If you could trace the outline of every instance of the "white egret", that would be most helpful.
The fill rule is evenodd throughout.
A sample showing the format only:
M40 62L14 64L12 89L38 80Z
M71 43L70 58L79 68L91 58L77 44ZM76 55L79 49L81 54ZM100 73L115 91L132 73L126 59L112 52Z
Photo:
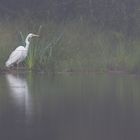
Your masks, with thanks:
M30 43L30 39L33 37L37 37L40 36L32 33L31 33L29 34L28 34L25 40L26 45L24 46L20 46L15 49L10 55L8 59L5 64L7 66L5 67L10 67L14 65L14 64L18 64L17 65L21 62L24 61L27 56Z

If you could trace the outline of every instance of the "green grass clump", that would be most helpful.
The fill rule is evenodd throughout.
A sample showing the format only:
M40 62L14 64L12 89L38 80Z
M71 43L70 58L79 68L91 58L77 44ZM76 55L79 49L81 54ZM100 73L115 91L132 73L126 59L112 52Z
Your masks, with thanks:
M68 22L64 24L54 22L52 21L43 21L41 22L37 20L28 18L26 19L20 19L10 22L1 22L0 25L0 68L4 67L5 62L10 54L17 46L21 45L25 45L24 41L27 34L31 32L41 36L38 38L34 38L31 43L27 59L26 60L25 67L30 70L44 71L48 70L53 71L59 71L63 72L70 71L121 71L136 72L140 72L140 41L136 40L127 40L125 35L120 32L106 30L102 30L88 23L80 22L75 20L75 21Z

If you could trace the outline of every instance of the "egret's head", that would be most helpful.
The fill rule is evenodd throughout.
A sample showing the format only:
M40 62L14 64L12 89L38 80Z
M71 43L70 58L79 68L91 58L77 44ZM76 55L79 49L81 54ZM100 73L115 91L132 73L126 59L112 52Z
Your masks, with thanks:
M31 38L34 37L38 37L40 36L32 33L29 33L26 38L26 42L30 41L28 42L30 42Z

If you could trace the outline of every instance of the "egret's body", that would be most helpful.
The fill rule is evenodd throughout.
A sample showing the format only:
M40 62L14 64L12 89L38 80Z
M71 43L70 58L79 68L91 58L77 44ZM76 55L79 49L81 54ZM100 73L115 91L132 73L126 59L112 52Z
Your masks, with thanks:
M25 42L26 44L25 48L24 46L20 46L15 49L10 55L7 61L6 62L6 67L10 67L14 65L14 64L18 64L17 65L21 62L24 61L27 56L30 43L30 39L35 36L39 36L31 33L29 35L28 33L28 37L27 35Z
M17 66L20 62L24 61L25 57L26 58L28 51L25 47L21 46L18 47L13 51L9 57L9 58L6 63L6 67L9 67L15 65L13 64L17 64Z

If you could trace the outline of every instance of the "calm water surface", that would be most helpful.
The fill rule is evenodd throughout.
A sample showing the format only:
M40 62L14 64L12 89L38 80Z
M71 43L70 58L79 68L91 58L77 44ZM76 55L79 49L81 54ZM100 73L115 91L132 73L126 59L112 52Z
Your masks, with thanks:
M45 74L9 74L0 76L0 140L48 140L140 140L140 76L128 75L94 74L59 74L50 76Z

